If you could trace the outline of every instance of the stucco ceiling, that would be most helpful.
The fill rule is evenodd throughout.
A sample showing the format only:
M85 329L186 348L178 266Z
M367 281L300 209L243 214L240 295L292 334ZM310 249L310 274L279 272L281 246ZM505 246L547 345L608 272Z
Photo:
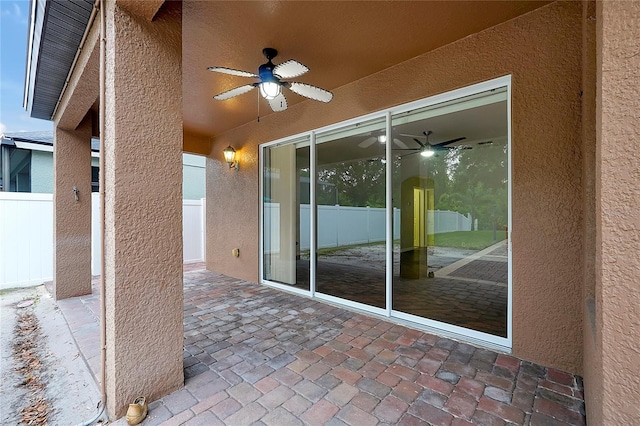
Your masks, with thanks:
M202 135L214 136L256 119L258 112L257 90L226 101L215 101L212 96L229 89L255 81L251 79L214 73L207 70L208 66L222 66L254 72L265 60L261 52L264 47L274 47L280 52L274 63L294 59L308 66L311 71L295 80L332 90L427 52L545 5L546 1L507 1L499 2L477 1L390 1L368 2L351 1L331 2L266 1L262 2L217 2L184 0L183 5L183 95L185 130ZM300 102L315 102L286 91L289 107ZM265 101L260 99L260 116L272 113ZM290 114L287 110L276 114Z

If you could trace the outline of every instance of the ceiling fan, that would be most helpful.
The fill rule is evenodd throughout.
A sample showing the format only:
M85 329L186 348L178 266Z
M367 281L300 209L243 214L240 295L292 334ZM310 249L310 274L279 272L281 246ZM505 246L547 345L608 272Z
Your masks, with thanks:
M258 74L224 67L208 67L209 71L244 77L256 78L260 81L234 88L212 97L217 100L226 100L248 92L259 86L260 93L268 102L271 108L275 112L287 110L287 102L282 90L283 86L295 93L308 98L326 103L332 100L333 94L326 90L305 83L284 81L282 80L298 77L309 71L308 67L294 60L289 60L277 65L272 64L272 59L276 57L278 53L276 49L270 48L264 48L262 52L268 61L258 67Z
M412 135L401 135L412 137L415 142L421 147L417 148L397 149L393 150L400 150L419 151L408 155L412 155L419 152L421 156L426 157L430 157L434 155L438 151L449 149L471 149L471 147L465 146L458 146L452 147L447 145L466 139L466 137L461 137L442 142L440 142L432 145L429 141L429 137L433 132L429 130L422 132L426 139L424 143L418 139L418 136Z

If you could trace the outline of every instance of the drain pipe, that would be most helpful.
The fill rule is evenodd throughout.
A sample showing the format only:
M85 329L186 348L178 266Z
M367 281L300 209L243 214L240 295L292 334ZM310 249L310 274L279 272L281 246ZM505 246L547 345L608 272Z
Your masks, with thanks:
M101 394L103 407L106 407L106 309L105 300L106 296L105 292L106 288L105 271L105 160L105 93L106 39L106 32L104 0L95 0L99 2L100 12L100 58L99 83L100 87L99 102L99 127L100 145L99 168L99 185L100 203L101 215L100 213L101 227L100 231L101 237L101 260L100 289L101 295L100 299L101 325Z
M105 120L105 66L106 42L105 15L104 0L95 0L94 9L99 7L100 17L100 32L99 41L100 45L99 82L99 136L100 140L99 157L99 185L100 207L100 219L101 223L100 230L101 245L100 272L100 317L101 339L101 359L100 382L101 400L99 404L100 409L95 417L77 426L90 426L106 413L106 403L107 399L106 392L106 320L105 297L106 282L105 281L105 197L104 193L105 181L105 162L104 158L105 154L104 136Z

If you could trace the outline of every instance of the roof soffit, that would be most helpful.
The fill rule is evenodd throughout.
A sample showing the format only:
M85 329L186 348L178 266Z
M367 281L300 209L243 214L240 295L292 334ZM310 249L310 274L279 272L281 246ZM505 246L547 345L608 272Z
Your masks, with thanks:
M26 95L25 105L31 117L50 120L56 107L83 36L93 8L93 0L78 0L73 2L62 0L33 0L35 4L31 11L32 30L29 42L29 56L27 62L27 75L25 91Z

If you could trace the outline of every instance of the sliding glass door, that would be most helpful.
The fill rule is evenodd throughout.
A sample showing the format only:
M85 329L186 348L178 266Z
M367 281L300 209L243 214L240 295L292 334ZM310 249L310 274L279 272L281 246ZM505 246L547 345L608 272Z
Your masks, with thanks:
M310 187L310 145L308 136L286 144L269 147L263 150L262 203L263 230L262 235L263 248L262 253L262 279L306 290L310 290L310 211L309 207Z
M407 321L504 347L510 347L510 251L509 246L510 208L510 79L507 77L349 121L292 138L265 144L261 151L262 177L262 281L334 302Z
M508 145L507 90L503 88L475 94L395 115L392 121L394 132L413 142L409 150L394 150L394 219L397 223L396 243L394 248L393 297L392 307L394 311L507 338L508 271L507 236L508 204Z
M316 291L322 294L378 308L385 308L386 265L385 260L385 217L386 213L385 192L385 175L386 171L385 150L386 135L384 118L346 126L336 131L318 133L316 140L317 163L316 182L317 256Z

